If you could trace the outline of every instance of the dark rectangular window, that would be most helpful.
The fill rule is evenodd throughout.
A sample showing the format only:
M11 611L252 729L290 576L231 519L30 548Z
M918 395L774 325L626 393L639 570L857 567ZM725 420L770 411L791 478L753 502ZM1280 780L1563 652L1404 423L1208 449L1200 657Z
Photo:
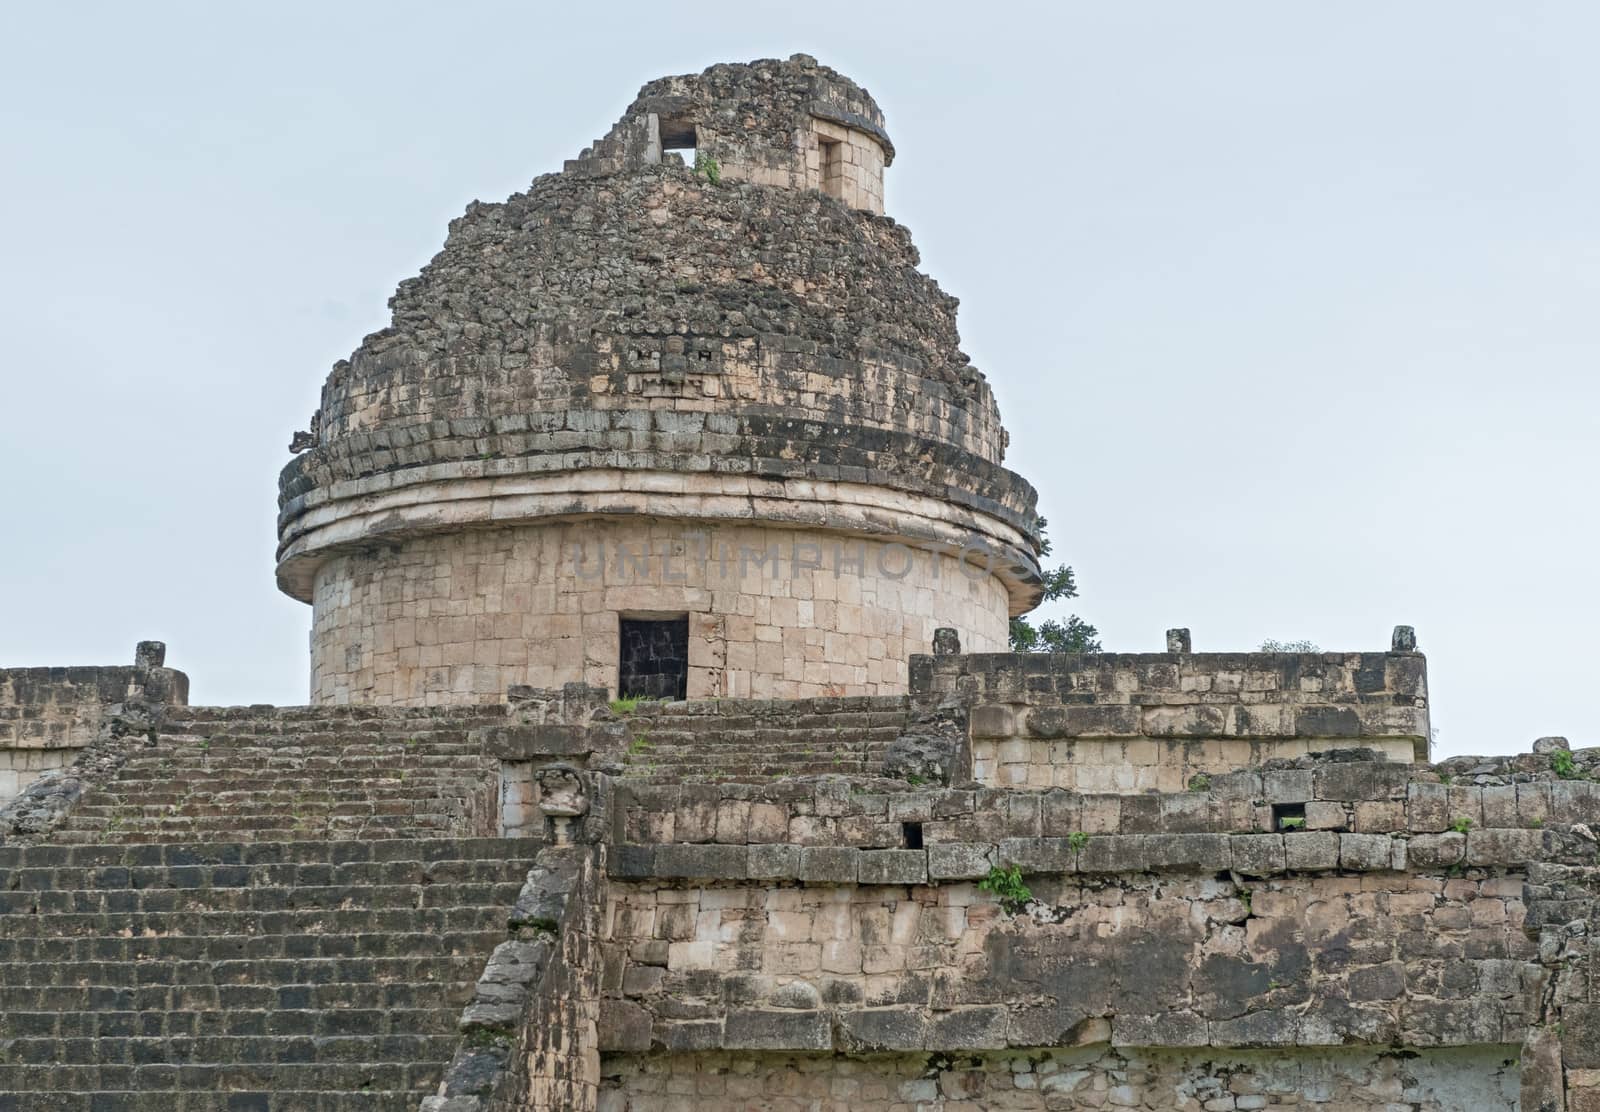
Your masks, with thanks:
M686 166L693 169L695 165L697 152L697 131L694 125L680 121L662 119L660 123L660 138L663 155L675 152L682 158Z
M618 691L621 698L637 697L666 700L684 700L687 694L688 653L688 620L686 615L664 619L639 619L621 618L620 623L620 653Z
M1302 803L1280 803L1272 805L1273 828L1278 831L1295 831L1304 829L1306 821L1306 805Z

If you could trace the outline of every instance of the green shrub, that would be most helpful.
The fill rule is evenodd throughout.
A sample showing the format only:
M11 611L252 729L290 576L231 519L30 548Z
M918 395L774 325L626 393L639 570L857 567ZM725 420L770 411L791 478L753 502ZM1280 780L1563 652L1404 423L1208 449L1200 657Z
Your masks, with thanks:
M1551 755L1551 768L1559 778L1565 780L1584 779L1583 774L1578 771L1572 753L1568 750L1556 750Z
M703 175L710 184L715 186L720 184L720 166L716 159L707 153L697 151L693 168L695 173Z
M979 881L979 888L996 896L1003 907L1008 911L1014 913L1020 911L1032 897L1031 891L1023 880L1020 867L1013 865L1008 867L994 866L984 878Z

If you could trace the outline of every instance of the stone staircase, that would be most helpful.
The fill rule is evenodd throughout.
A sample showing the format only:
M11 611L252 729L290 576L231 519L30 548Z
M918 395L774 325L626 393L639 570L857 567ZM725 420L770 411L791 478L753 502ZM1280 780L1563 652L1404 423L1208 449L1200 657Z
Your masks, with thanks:
M504 706L487 706L436 712L426 709L360 707L246 708L175 707L153 746L136 749L112 781L85 795L52 839L59 843L139 843L220 839L258 841L317 839L467 836L494 834L498 768L469 737L472 728L504 722Z
M861 696L780 701L732 699L696 702L640 703L623 717L632 737L625 759L628 774L664 783L688 781L761 782L780 777L838 774L861 775L878 771L888 746L904 731L909 716L906 698Z
M457 1044L457 1020L490 951L507 937L507 918L539 844L525 839L400 840L0 846L0 1112L15 1110L409 1110L436 1085Z

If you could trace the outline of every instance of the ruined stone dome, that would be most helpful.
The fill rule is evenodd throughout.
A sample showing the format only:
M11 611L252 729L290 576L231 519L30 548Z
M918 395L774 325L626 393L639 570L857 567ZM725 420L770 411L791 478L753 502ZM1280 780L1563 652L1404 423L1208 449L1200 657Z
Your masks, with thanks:
M1002 464L1006 437L990 387L959 347L955 301L920 271L908 230L882 213L882 170L894 157L879 108L861 87L803 55L648 83L612 130L578 158L500 204L473 203L452 225L441 253L392 297L393 322L332 369L306 447L280 475L278 583L291 596L312 601L318 570L331 556L409 538L507 524L643 515L682 521L759 523L922 544L982 544L1014 615L1038 602L1036 494Z
M818 168L819 128L860 135L892 156L876 103L854 83L804 57L711 68L647 84L613 132L577 160L501 204L475 203L452 224L443 251L392 298L393 322L337 365L325 384L312 449L293 459L280 476L280 583L291 595L308 600L312 569L330 546L469 520L606 510L609 490L649 492L665 513L675 494L660 478L698 473L725 477L718 503L681 507L692 516L772 517L947 540L972 529L1012 554L1019 610L1030 605L1034 492L1001 464L1006 438L989 385L959 349L955 301L917 269L918 255L904 226L804 185ZM841 490L862 484L898 491L904 511L882 517ZM719 164L717 185L658 145L688 141ZM438 520L441 501L461 511Z

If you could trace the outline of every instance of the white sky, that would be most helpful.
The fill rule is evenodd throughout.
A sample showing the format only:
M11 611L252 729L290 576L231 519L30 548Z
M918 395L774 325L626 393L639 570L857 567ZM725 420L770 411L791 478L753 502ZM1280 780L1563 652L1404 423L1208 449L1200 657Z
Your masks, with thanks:
M1600 622L1595 575L1600 272L1599 5L1545 2L972 4L743 3L26 5L8 10L0 76L0 308L5 508L0 524L0 666L130 662L137 638L165 638L198 703L304 702L309 609L276 593L272 578L275 482L291 432L306 426L329 366L387 320L386 298L436 251L469 199L500 200L604 133L645 80L724 62L811 52L872 90L900 152L887 180L889 213L911 226L928 272L961 300L964 345L995 385L1013 441L1008 463L1036 483L1059 555L1075 564L1084 594L1076 606L1115 651L1159 651L1167 626L1191 625L1197 650L1253 649L1263 638L1311 639L1328 649L1384 649L1394 623L1413 623L1429 656L1439 754L1520 751L1542 733L1599 742L1587 657Z

